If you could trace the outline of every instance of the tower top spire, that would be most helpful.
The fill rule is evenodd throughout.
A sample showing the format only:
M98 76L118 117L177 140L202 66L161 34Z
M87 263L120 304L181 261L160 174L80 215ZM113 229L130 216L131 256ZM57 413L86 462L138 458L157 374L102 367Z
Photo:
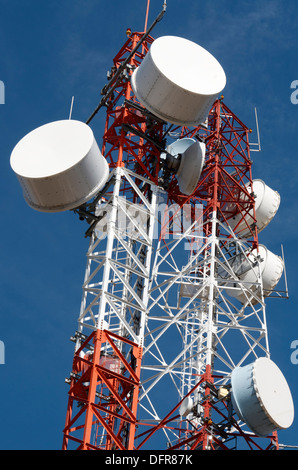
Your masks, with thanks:
M145 19L144 32L146 32L148 24L148 20L150 5L150 0L147 0L147 4L146 13Z

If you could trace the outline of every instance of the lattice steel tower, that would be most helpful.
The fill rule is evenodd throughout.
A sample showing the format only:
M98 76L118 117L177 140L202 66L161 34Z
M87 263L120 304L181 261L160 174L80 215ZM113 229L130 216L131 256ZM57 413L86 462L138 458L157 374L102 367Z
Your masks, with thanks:
M292 401L284 379L270 358L265 299L274 292L281 296L275 289L283 271L283 260L258 243L258 234L272 219L279 207L279 195L260 180L253 180L249 138L251 130L226 106L220 93L225 84L222 68L208 52L191 42L170 36L152 40L151 31L167 9L165 3L163 10L146 33L127 31L127 41L114 59L101 102L87 121L87 126L101 107L106 109L106 120L101 151L110 172L90 198L70 208L89 224L86 234L90 239L78 327L73 337L75 351L72 370L68 381L70 385L63 444L63 449L137 450L150 449L184 450L249 448L254 449L278 448L277 429L290 426L292 418ZM272 381L280 403L272 401ZM172 64L178 56L183 64L180 68ZM244 382L250 394L248 398L242 388ZM265 389L262 380L265 369L267 374ZM101 171L107 168L101 160ZM279 419L280 410L285 418Z
M263 285L260 248L258 241L258 223L254 187L259 183L252 180L249 137L250 131L223 102L222 97L215 100L204 123L195 126L177 125L149 111L150 107L140 103L132 89L132 76L150 50L154 38L142 33L132 33L114 60L105 101L107 115L102 151L112 171L109 182L94 203L78 211L81 215L96 214L88 231L90 241L79 326L76 336L76 351L72 376L64 446L73 438L80 448L117 449L203 449L236 447L236 439L243 439L250 448L270 448L278 445L276 432L262 439L249 431L245 431L233 408L231 398L231 373L236 367L270 355L264 299L274 287L282 272L281 260L275 261L278 271L267 287ZM190 140L204 144L206 151L200 178L191 194L182 194L177 174L171 168L168 157L179 141L189 145ZM278 195L272 191L269 214L263 225L274 215L279 205ZM80 403L74 413L74 402Z

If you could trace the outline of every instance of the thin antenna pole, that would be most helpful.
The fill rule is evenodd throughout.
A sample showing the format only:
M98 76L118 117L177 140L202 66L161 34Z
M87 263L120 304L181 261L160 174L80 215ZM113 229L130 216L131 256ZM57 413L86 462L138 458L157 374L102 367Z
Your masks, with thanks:
M255 106L255 118L256 122L257 136L258 142L256 143L250 143L250 149L251 151L260 152L261 150L261 145L260 136L258 120L257 110ZM256 146L258 148L252 148L252 146Z
M288 286L287 281L286 268L284 254L283 245L281 244L282 257L284 266L284 271L285 281L286 295L288 298Z
M258 121L257 110L255 106L255 113L256 123L257 131L258 141L259 147L259 151L261 151L261 146L260 139L259 128Z
M149 12L150 4L150 0L147 0L147 6L146 15L145 22L144 31L147 31L148 20Z
M70 110L69 117L69 121L71 119L73 107L74 97L73 95L71 102Z

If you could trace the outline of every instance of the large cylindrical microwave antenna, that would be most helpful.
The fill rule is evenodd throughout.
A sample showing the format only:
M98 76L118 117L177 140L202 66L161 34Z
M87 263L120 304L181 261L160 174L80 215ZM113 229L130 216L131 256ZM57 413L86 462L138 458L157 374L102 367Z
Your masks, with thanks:
M261 232L269 224L276 214L280 204L280 197L279 193L268 186L260 179L255 179L252 183L252 188L247 184L247 188L250 193L253 190L255 201L255 209L256 221L258 232ZM253 211L252 209L245 215L244 220L241 220L242 216L240 213L235 215L229 222L232 229L241 237L245 238L251 235L249 228L254 222L253 215Z
M235 259L235 267L237 264L237 268L239 280L243 282L243 286L247 289L250 289L258 295L261 295L258 291L258 284L259 273L261 276L264 297L268 297L272 292L278 283L282 275L284 268L284 263L281 257L273 253L263 245L259 245L259 250L255 249L244 258L243 255L239 255L239 263L237 263L237 259ZM231 289L227 288L226 291L229 295L238 299L242 304L246 303L248 297L250 297L249 292L245 295L242 288L239 286ZM256 303L256 298L250 299L253 304ZM239 284L235 283L235 287ZM259 258L259 263L256 262Z
M32 131L20 140L13 150L10 159L11 166L17 176L23 190L24 197L29 206L39 211L46 212L58 212L76 208L90 199L102 188L108 179L109 171L108 163L102 155L95 140L92 129L84 123L76 120L60 120L43 125Z
M294 416L294 407L291 393L286 380L279 368L271 359L264 357L260 357L253 363L242 367L238 367L233 370L231 377L231 398L234 409L239 418L256 434L260 436L267 436L275 431L289 428L293 422Z
M226 85L226 78L223 68L215 58L206 50L192 41L177 36L162 36L154 41L139 67L133 73L131 79L132 89L140 103L147 109L155 115L166 121L179 125L194 126L199 125L204 122L215 99Z

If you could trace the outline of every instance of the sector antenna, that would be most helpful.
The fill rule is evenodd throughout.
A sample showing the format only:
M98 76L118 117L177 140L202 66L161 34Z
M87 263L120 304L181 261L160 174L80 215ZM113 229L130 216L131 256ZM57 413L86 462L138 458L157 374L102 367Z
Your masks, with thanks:
M225 72L216 58L198 44L177 36L162 36L154 40L150 32L165 14L166 2L151 26L143 33L127 31L127 40L112 61L107 83L102 90L102 99L85 123L69 119L43 125L23 138L12 151L11 164L23 189L25 199L32 208L47 212L71 210L87 223L86 236L90 238L77 329L71 338L75 345L72 369L66 380L69 386L65 425L63 432L63 450L186 450L279 449L278 431L290 427L294 416L293 400L285 378L271 357L266 318L266 298L284 297L277 287L284 271L284 260L259 243L258 235L273 219L279 207L280 195L259 179L253 179L249 139L250 131L225 103L221 94L226 84ZM106 122L100 146L89 125L102 107L106 113Z

